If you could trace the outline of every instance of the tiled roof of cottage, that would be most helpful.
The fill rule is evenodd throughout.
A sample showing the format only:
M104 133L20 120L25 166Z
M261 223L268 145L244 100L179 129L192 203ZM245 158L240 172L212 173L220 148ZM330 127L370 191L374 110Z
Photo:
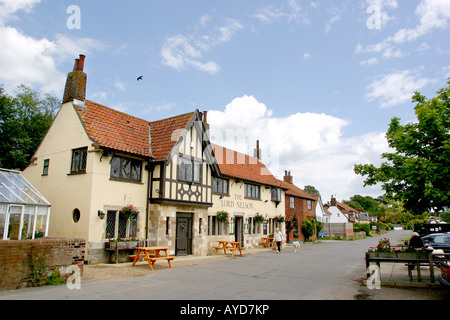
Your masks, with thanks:
M315 194L311 194L301 189L294 185L284 181L280 180L278 180L283 187L287 189L286 194L286 195L290 196L294 196L298 197L312 200L317 201L319 196Z
M132 116L116 110L85 99L85 107L74 105L78 113L87 133L93 141L102 147L146 157L153 158L157 161L161 161L165 160L177 141L183 129L185 129L194 115L194 112L189 113L151 122Z
M137 155L148 157L152 157L149 140L149 123L146 121L94 102L85 99L85 107L75 106L82 121L86 131L92 140L100 146Z
M249 156L227 148L213 144L211 144L220 170L221 175L228 177L240 179L247 181L278 187L282 187L280 181L276 179L263 163L260 162L257 158Z
M152 148L151 150L156 162L157 161L162 161L166 160L169 154L178 140L184 129L186 129L191 120L194 116L195 112L192 112L156 121L150 122Z

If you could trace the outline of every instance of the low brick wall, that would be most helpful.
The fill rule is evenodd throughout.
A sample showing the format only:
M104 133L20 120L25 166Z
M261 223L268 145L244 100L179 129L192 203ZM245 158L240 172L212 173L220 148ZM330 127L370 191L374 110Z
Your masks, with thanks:
M69 238L44 238L33 240L0 240L0 290L4 290L15 289L24 284L29 277L32 270L32 263L38 264L46 269L47 277L56 270L64 270L60 268L66 268L73 265L77 265L82 275L85 257L86 243L85 239Z

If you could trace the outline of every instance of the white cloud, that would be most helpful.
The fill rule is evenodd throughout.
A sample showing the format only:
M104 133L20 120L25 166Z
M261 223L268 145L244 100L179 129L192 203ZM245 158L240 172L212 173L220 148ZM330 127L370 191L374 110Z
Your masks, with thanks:
M210 33L204 34L195 34L183 35L179 34L172 36L166 38L161 50L162 63L177 70L183 70L191 66L198 70L212 74L214 74L220 71L220 67L215 61L204 61L203 55L215 47L230 41L239 30L243 29L243 25L239 21L232 19L224 19L223 24L215 28L209 27ZM211 17L208 15L200 18L200 25L202 29L206 28L212 21Z
M292 21L299 21L303 24L307 25L311 22L308 16L304 7L302 7L299 0L289 0L279 5L271 5L258 9L254 15L254 17L258 19L262 22L267 24L276 22L281 20ZM313 2L311 5L314 9L317 4Z
M208 119L211 129L210 135L213 142L238 151L251 155L256 145L256 140L260 140L260 146L262 150L262 160L273 174L282 179L285 170L290 170L294 177L296 185L302 188L306 185L314 185L325 196L338 193L347 199L354 194L368 194L376 196L381 194L380 189L376 187L370 190L363 190L362 178L355 175L353 171L354 163L378 163L381 154L387 150L387 143L382 133L370 133L359 137L344 138L342 133L344 128L349 125L348 121L325 114L311 113L295 113L283 118L275 117L272 110L252 96L245 95L234 99L222 110L209 110Z
M365 46L359 44L354 53L377 53L382 52L384 58L391 58L400 57L405 56L398 47L399 45L410 42L415 41L437 29L443 30L447 28L450 17L450 1L446 0L422 0L416 9L415 13L419 21L415 27L411 28L404 28L397 31L394 35L390 36L378 43ZM384 3L389 3L389 0L377 0L381 5ZM391 0L391 6L396 5L396 1ZM370 0L370 2L374 2L376 0Z
M58 70L58 64L75 59L81 53L87 54L94 50L103 48L102 44L97 40L86 38L71 38L57 33L54 40L50 40L46 38L37 39L27 35L15 28L5 25L7 21L14 18L14 14L20 10L31 11L34 5L40 2L39 0L0 0L0 49L0 68L2 71L0 74L0 84L4 83L6 91L10 91L18 85L23 83L31 86L36 85L45 92L53 94L61 97L66 77L66 71L62 72Z
M374 58L376 57L372 58L369 59L365 60L364 60L360 62L360 65L365 66L369 66L377 64L379 62L378 58Z
M369 102L376 100L380 100L380 107L382 108L394 106L409 101L414 94L414 92L434 82L436 80L422 77L417 71L407 70L376 76L368 88L370 90L365 97Z
M27 12L31 11L35 4L39 3L42 0L0 0L0 26L5 24L8 20L12 19L16 19L14 13L20 10L24 10Z

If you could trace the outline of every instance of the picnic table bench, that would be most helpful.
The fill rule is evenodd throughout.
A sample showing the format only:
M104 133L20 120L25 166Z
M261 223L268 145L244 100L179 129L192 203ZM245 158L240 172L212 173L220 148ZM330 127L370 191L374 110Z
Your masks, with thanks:
M156 261L161 260L167 260L170 268L172 268L171 262L176 258L173 256L169 256L168 251L169 247L136 247L137 253L134 255L129 255L129 257L133 259L132 268L137 261L148 261L149 266L150 270L153 270L153 265ZM160 252L165 252L165 255L161 255Z
M241 242L229 241L218 241L219 245L214 247L213 247L216 251L215 255L221 250L225 251L224 252L225 255L227 251L227 250L231 252L232 252L232 257L234 257L235 252L238 251L239 251L241 256L242 256L242 251L246 249L241 247Z

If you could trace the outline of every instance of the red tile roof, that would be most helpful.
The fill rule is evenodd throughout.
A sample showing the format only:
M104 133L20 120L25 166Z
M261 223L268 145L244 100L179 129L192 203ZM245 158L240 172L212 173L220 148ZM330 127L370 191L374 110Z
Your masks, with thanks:
M315 194L310 194L294 185L284 181L280 180L278 180L283 187L287 189L286 194L288 196L293 196L312 200L317 201L319 196Z
M162 161L166 159L177 141L183 129L185 129L195 114L194 112L189 113L151 122L132 116L116 110L91 101L85 100L85 107L75 106L78 113L87 133L91 139L101 147L109 148L115 150L146 157L153 158L157 161Z
M196 112L194 112L184 114L161 120L150 122L152 148L151 150L156 162L157 161L162 161L166 160L169 154L178 140L184 129L186 129L188 125L193 118Z
M249 156L227 148L213 144L211 144L218 164L221 175L228 177L240 179L247 181L254 182L271 186L281 187L280 181L276 179L263 163L260 162L257 158Z
M121 112L116 110L85 99L85 107L75 106L87 133L92 140L100 146L137 155L148 157L153 157L150 151L149 134L149 123L146 121Z

